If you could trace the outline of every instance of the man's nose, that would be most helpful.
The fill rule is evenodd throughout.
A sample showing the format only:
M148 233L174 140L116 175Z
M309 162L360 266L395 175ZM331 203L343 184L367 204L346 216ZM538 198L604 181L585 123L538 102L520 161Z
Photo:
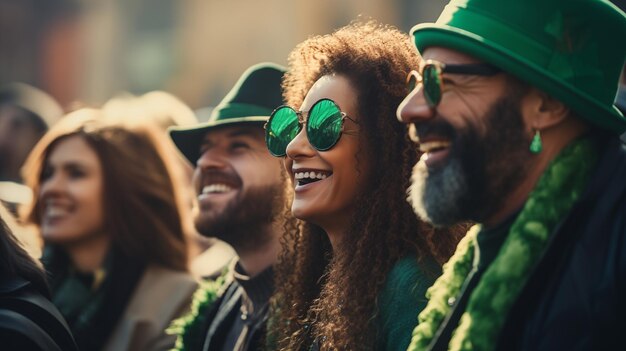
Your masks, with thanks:
M212 149L203 152L198 159L196 163L196 167L204 170L209 169L221 169L226 167L227 165L226 157L223 153L216 149Z
M424 97L422 84L418 84L405 98L398 107L396 114L399 121L406 124L417 123L421 121L433 118L435 115L435 109L430 106L429 105Z

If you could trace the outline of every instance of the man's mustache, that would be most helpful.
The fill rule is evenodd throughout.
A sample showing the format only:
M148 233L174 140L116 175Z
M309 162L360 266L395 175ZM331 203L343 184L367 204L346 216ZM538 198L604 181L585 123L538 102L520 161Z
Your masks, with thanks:
M239 187L242 185L242 181L240 177L236 173L232 172L226 172L218 170L207 170L202 172L200 176L200 187L208 184L221 183L234 187Z
M418 123L414 123L414 136L421 140L429 136L434 136L443 137L451 139L454 139L457 133L454 127L444 118L439 115L435 116L435 117L425 121L422 121Z

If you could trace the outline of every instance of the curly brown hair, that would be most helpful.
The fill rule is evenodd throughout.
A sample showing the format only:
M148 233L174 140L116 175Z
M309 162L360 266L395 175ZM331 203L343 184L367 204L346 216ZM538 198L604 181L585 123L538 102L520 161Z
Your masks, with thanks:
M309 223L292 224L283 238L283 250L276 269L277 290L274 303L275 313L271 325L270 335L280 350L306 350L316 339L322 349L355 350L372 349L377 337L372 321L377 314L377 298L383 287L389 271L400 258L412 255L418 260L434 260L441 263L448 259L464 229L435 229L418 220L405 198L412 169L418 158L417 150L408 138L405 125L396 122L395 109L406 95L405 78L408 72L419 65L419 57L408 36L392 27L371 20L354 22L328 35L313 37L299 44L289 55L289 68L283 82L284 100L291 106L300 106L311 86L321 77L331 74L346 76L356 91L362 149L356 154L357 160L365 154L373 163L374 174L368 175L365 189L355 203L360 204L356 209L349 229L338 246L333 249L326 234L321 228Z

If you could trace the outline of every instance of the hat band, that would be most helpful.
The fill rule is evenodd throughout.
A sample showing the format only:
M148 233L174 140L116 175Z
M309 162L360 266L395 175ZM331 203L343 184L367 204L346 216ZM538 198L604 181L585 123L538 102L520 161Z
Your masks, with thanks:
M216 107L212 115L209 119L211 121L216 121L225 120L233 118L237 118L253 116L266 116L267 119L272 112L272 109L257 105L244 103L231 103Z

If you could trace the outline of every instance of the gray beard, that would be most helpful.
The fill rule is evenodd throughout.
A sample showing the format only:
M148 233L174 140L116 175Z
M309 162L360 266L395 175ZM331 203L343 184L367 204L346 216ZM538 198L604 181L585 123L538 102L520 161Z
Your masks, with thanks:
M461 197L468 196L468 181L461 164L457 159L452 159L447 166L438 172L438 174L430 174L426 166L422 161L414 166L412 177L412 182L408 192L408 200L417 215L422 219L430 223L440 226L451 225L465 220L465 211L461 204L465 202Z
M531 139L524 133L524 125L519 106L520 97L512 93L495 102L485 116L487 135L481 136L476 127L467 127L463 130L456 131L443 119L433 122L441 131L445 131L454 141L449 157L448 163L439 169L429 170L423 162L418 162L413 169L412 182L408 192L408 199L417 215L426 221L438 226L446 226L465 221L482 222L504 204L508 195L524 180L533 157L527 149Z

